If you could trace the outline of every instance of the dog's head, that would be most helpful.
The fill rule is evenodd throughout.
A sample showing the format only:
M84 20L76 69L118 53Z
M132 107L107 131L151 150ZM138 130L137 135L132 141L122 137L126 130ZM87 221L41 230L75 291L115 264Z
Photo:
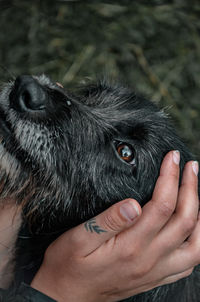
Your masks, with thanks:
M5 85L0 94L0 132L1 136L0 151L0 160L1 198L12 196L19 203L23 203L26 219L32 224L34 232L40 232L71 227L93 216L112 204L127 197L132 197L139 201L142 205L150 199L158 175L161 162L164 156L169 150L178 149L181 153L181 170L187 160L193 159L191 154L176 135L165 114L152 103L122 87L116 86L112 87L104 83L88 86L81 90L77 95L73 95L56 84L51 82L46 76L35 77L27 76L17 77L16 82Z

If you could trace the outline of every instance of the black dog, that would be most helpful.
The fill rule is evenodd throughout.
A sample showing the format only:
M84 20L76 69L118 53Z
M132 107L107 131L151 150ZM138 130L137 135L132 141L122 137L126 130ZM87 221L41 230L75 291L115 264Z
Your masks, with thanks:
M152 103L124 88L116 86L112 87L104 83L88 86L81 90L76 96L71 94L52 82L45 76L35 77L21 76L13 83L7 84L3 89L0 95L0 128L2 139L0 146L0 160L1 198L11 197L23 204L23 224L17 244L16 269L15 283L23 281L30 282L42 261L43 254L49 243L66 230L79 224L98 214L116 202L129 197L135 198L142 205L149 201L158 175L161 162L165 154L170 150L177 149L181 151L181 172L186 162L194 158L177 136L164 113ZM197 269L192 275L171 285L164 286L126 300L127 301L161 302L171 301L188 302L200 300L200 277Z

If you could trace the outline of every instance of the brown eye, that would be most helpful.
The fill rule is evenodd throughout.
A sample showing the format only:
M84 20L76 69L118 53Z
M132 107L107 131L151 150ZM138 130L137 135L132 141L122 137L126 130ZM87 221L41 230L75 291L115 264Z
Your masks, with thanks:
M121 159L130 164L134 164L135 162L134 155L134 151L132 147L126 144L122 143L116 146L118 147L116 148L119 155Z

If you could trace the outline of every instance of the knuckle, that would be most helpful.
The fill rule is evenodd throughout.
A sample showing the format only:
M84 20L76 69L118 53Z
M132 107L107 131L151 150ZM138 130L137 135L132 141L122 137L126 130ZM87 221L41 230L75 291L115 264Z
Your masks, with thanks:
M174 209L173 205L169 202L167 201L163 201L165 202L160 203L158 207L157 205L157 210L161 216L168 217L169 217L173 214L174 210Z
M152 264L150 263L146 264L146 263L141 266L135 268L134 272L131 277L132 280L143 278L145 276L152 270Z
M134 246L134 248L132 247L127 248L129 249L124 249L123 255L125 260L127 261L125 262L129 262L131 263L137 259L139 259L141 255L141 251L139 247L140 246Z
M108 213L105 217L104 221L104 225L106 229L106 230L110 231L117 232L122 228L122 223L119 218L114 215L111 214L113 213Z
M186 218L182 218L182 229L184 234L188 234L188 235L192 233L197 223L197 219L196 219L192 217L188 217Z
M200 243L195 241L196 242L188 242L188 245L187 243L186 247L188 251L188 263L191 264L189 265L194 267L200 264Z
M126 244L126 248L120 248L118 249L119 253L119 258L123 260L123 262L127 263L132 265L132 264L137 262L140 263L140 261L143 249L144 249L142 245L137 242L133 242L135 243L127 246ZM122 247L123 243L122 246L120 243L120 247ZM125 244L124 245L125 247Z
M198 244L194 244L193 249L192 247L192 251L191 253L193 257L192 259L194 260L192 261L194 266L196 266L200 264L200 246Z
M182 190L184 190L186 192L193 192L197 193L197 182L194 180L188 180L187 182L183 182L181 185Z
M175 170L173 169L170 174L171 180L173 184L175 180L176 183L178 183L179 179L179 175L177 167L175 167Z
M134 258L135 254L134 251L129 248L128 249L124 249L124 250L120 252L120 255L124 262L128 263L132 263L135 257Z

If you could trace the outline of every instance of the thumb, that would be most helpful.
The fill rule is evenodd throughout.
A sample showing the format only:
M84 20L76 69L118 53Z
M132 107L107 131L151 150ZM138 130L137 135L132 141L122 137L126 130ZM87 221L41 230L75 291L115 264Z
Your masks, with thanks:
M107 241L124 230L128 228L133 225L141 214L142 210L139 204L136 200L132 199L126 199L115 204L97 216L74 228L62 235L64 240L61 246L66 250L73 249L73 254L82 257L86 256L91 253Z

